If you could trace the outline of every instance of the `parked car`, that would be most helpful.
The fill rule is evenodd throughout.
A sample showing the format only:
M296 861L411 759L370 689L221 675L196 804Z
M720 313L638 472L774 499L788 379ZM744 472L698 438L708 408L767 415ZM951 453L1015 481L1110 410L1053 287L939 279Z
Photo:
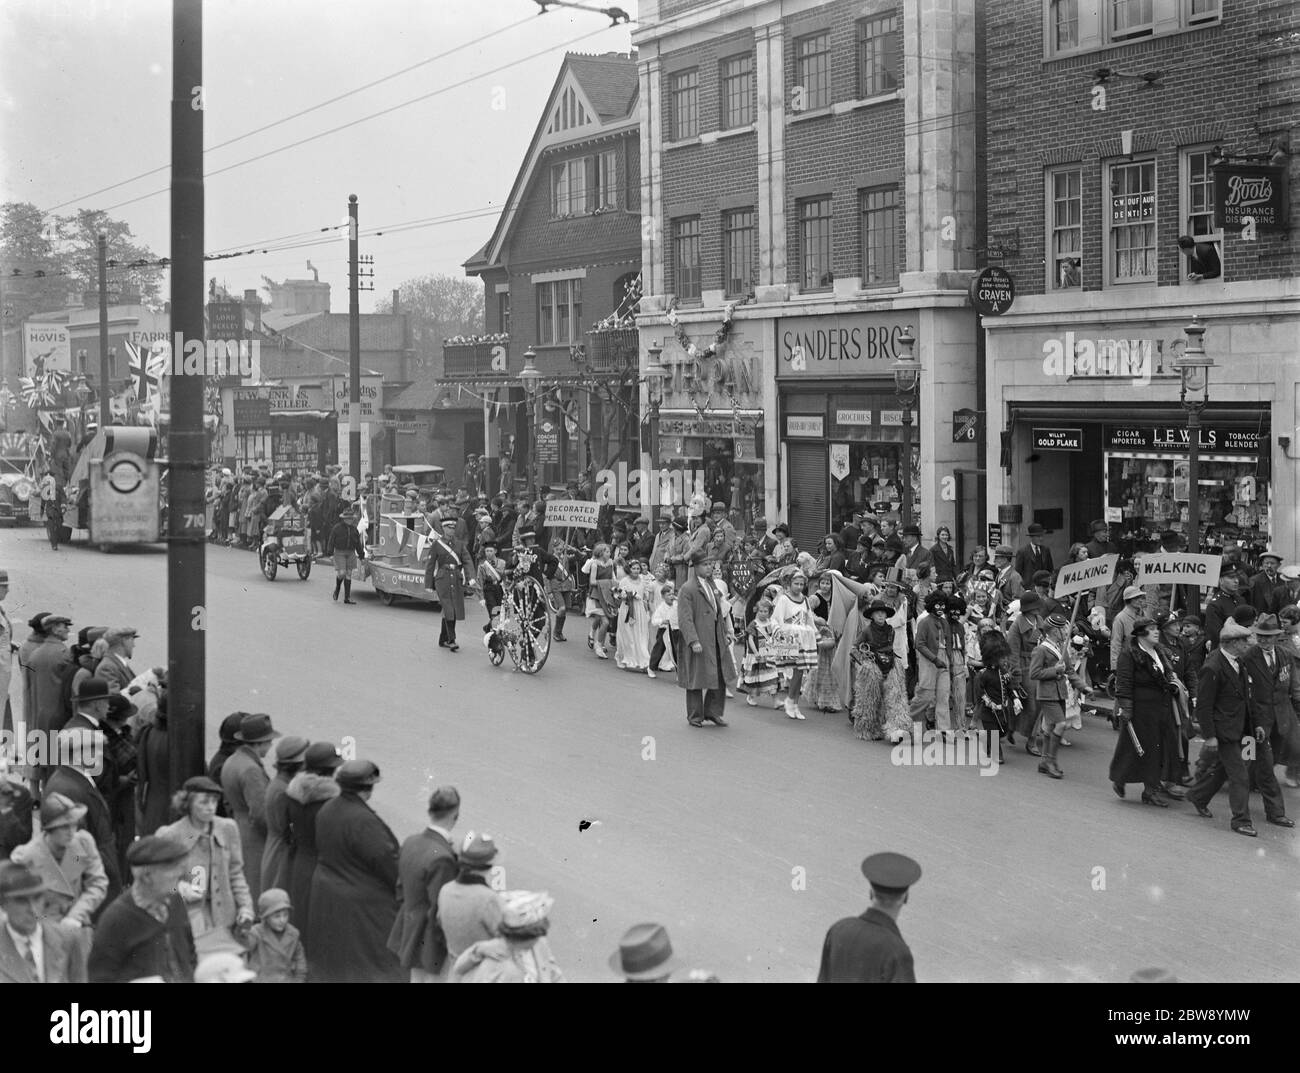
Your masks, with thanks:
M0 525L7 526L25 525L29 519L29 501L35 493L35 483L24 474L0 473Z

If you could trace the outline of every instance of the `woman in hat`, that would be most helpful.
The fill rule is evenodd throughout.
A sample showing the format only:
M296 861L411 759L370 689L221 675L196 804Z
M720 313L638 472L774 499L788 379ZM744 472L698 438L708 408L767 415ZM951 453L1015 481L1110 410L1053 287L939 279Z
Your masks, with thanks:
M153 720L139 731L136 743L137 763L137 781L135 791L137 814L139 818L138 829L141 835L153 834L170 820L171 804L168 782L170 769L168 699L164 689L158 696Z
M497 935L502 918L501 897L489 884L489 876L495 865L498 849L491 836L470 831L466 834L457 857L458 873L453 881L442 886L437 897L437 921L446 941L448 962L453 965L462 953L476 943L490 940Z
M333 773L343 762L338 750L331 742L314 742L304 754L304 769L292 777L286 792L289 828L294 850L290 865L289 893L307 949L312 950L312 939L308 927L312 882L317 862L315 829L317 813L324 804L339 794L339 788Z
M1064 777L1057 761L1060 743L1068 725L1065 709L1069 685L1086 692L1086 687L1079 677L1066 642L1067 617L1059 611L1054 611L1044 622L1043 635L1034 648L1030 660L1027 678L1036 692L1043 739L1039 772L1055 779ZM1033 727L1027 729L1021 725L1028 735Z
M648 582L642 571L643 563L631 558L627 563L625 576L619 581L617 590L620 607L617 624L615 661L620 668L641 672L649 669L649 628L652 609Z
M581 569L588 582L588 592L584 612L589 621L588 647L601 659L609 659L605 644L608 633L608 615L615 605L613 596L614 568L609 544L602 542L596 545L591 556Z
M823 539L823 547L819 556L816 560L814 571L818 573L833 569L841 572L845 571L846 559L843 539L839 533L830 532Z
M1162 785L1165 745L1170 739L1174 723L1173 704L1177 691L1175 670L1171 657L1159 642L1159 627L1153 619L1141 618L1135 624L1129 641L1119 653L1115 678L1116 716L1119 732L1109 774L1112 788L1118 797L1124 797L1126 783L1142 783L1142 803L1166 808L1169 796Z
M274 749L276 773L267 787L265 801L267 836L262 858L260 875L263 890L289 887L293 849L293 844L289 826L287 789L293 777L303 769L305 755L310 743L305 737L287 736L279 739Z
M173 799L174 810L182 818L156 832L159 836L176 840L187 848L185 878L178 889L189 915L191 929L199 955L223 948L239 948L234 931L246 929L254 920L253 900L244 871L244 860L239 831L235 821L217 816L217 804L222 795L221 786L205 776L196 776L187 780Z
M333 558L336 575L336 581L333 592L333 600L338 601L341 587L344 594L343 604L356 605L351 599L352 574L357 570L359 561L366 558L364 542L357 524L359 512L355 506L348 506L330 530L326 539L325 554Z
M45 921L75 933L87 956L91 946L93 919L106 900L109 883L102 859L93 837L78 827L88 808L59 793L49 793L42 802L40 810L40 832L25 844L13 850L10 859L29 868L46 883Z
M863 740L880 740L887 736L893 741L910 732L911 728L902 668L896 656L896 632L889 620L896 610L883 600L864 598L863 611L866 617L855 642L855 660L857 668L854 684L851 717L856 735Z
M512 891L502 895L502 916L498 937L473 944L455 961L452 980L463 983L561 983L566 982L545 938L549 928L549 914L554 900L544 892Z

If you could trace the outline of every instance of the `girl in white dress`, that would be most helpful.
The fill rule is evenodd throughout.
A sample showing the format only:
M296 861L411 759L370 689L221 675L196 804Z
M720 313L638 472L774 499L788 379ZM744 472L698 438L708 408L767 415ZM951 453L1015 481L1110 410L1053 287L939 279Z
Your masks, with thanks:
M640 672L649 669L649 634L651 611L647 580L641 574L642 564L637 560L629 558L626 562L626 574L618 583L619 606L616 637L616 664L621 668Z
M592 557L583 565L582 572L587 575L589 582L588 594L584 611L589 620L588 645L600 659L609 659L605 644L608 630L607 623L607 609L613 605L612 591L614 574L614 566L610 557L610 546L605 543L598 543L594 549Z
M807 578L802 572L793 572L787 582L787 588L778 597L773 609L772 619L776 623L778 640L785 642L777 662L792 666L792 675L785 705L785 712L789 718L799 720L806 718L798 708L805 672L816 668L818 660L818 633L812 611L809 606L806 594Z

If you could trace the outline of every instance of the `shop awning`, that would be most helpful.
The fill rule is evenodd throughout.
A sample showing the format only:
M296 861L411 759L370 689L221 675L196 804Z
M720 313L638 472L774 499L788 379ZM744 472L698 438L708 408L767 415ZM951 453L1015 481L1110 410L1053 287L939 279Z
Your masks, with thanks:
M1021 403L1011 402L1008 417L1010 423L1056 422L1068 425L1121 425L1145 423L1180 425L1187 421L1188 413L1181 406L1161 405L1134 405L1121 408L1113 405L1072 405ZM1250 407L1226 404L1221 406L1211 403L1202 411L1202 422L1221 425L1238 424L1256 427L1269 420L1270 412L1269 404L1263 403Z

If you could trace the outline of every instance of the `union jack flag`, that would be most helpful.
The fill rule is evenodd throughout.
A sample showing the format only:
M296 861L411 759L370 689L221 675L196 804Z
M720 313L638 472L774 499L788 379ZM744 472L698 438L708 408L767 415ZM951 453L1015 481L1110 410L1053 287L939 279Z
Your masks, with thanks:
M168 360L167 351L125 342L129 358L128 368L137 401L142 404L148 401L151 395L159 390L159 381L167 370Z

